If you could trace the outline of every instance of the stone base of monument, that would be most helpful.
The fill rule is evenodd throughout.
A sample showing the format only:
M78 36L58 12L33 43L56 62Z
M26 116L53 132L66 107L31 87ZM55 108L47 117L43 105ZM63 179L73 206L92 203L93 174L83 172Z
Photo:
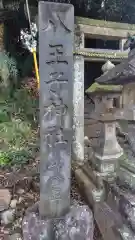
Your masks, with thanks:
M75 205L70 207L70 211L64 216L60 218L56 219L41 219L37 210L37 205L36 208L32 208L31 211L27 211L25 217L24 217L22 226L23 238L25 240L78 240L93 240L93 234L94 230L93 221L93 215L91 211L88 206L75 206Z

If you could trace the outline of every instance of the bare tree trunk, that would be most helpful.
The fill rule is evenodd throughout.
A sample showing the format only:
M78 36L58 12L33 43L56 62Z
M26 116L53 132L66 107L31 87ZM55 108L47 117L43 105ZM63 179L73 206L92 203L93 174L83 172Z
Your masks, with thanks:
M3 0L0 0L0 9L3 9L4 8L3 4Z
M3 51L4 49L4 23L0 23L0 51ZM0 0L0 10L4 9L3 2L3 0Z
M3 51L5 49L4 42L4 23L1 23L0 26L0 51Z

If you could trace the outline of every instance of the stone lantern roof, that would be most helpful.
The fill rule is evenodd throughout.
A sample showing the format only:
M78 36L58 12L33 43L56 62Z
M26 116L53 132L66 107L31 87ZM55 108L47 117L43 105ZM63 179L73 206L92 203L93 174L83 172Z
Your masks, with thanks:
M96 82L92 84L86 91L87 94L93 95L98 93L98 94L102 95L106 95L108 92L108 94L119 93L122 91L123 87L120 85L116 85L110 84L112 85L99 84ZM112 62L108 60L102 67L101 69L102 69L103 74L99 79L103 76L103 77L107 77L106 76L111 70L115 68L115 66Z
M95 80L97 83L107 85L113 85L111 84L118 85L124 85L130 83L135 82L135 50L134 48L131 52L130 56L126 59L121 62L121 63L117 65L106 73L106 74L101 75L100 77Z
M93 83L86 91L87 94L90 95L88 94L92 95L96 94L100 94L104 95L105 93L105 96L108 92L108 94L115 93L121 93L121 92L123 88L123 86L119 85L101 85L97 83Z

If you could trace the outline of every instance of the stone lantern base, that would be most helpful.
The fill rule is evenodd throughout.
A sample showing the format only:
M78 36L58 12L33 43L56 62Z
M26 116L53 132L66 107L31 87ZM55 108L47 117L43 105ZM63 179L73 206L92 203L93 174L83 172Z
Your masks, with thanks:
M115 173L119 165L119 159L123 154L123 150L119 144L116 137L116 121L111 113L107 113L100 117L100 121L102 124L101 132L99 138L99 142L97 148L95 148L94 158L92 162L95 167L96 170L103 174L107 175L110 173Z

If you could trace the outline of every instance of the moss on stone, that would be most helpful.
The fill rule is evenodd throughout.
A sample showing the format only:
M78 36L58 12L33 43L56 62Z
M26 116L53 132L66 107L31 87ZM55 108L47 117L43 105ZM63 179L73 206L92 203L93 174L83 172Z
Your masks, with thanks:
M92 52L88 51L88 53L85 49L85 51L79 50L75 50L74 54L76 55L80 55L92 58L93 57L108 59L126 59L128 57L128 53L126 52L115 52L115 51L111 53L109 52L102 53L100 52Z
M122 162L126 160L128 159L128 157L126 153L124 153L119 157L119 161L123 161ZM126 162L124 162L124 163L125 163Z
M105 92L114 91L114 92L117 91L121 91L123 87L120 85L115 86L117 85L101 85L97 83L94 83L84 92L88 93L92 93L98 91L107 91Z
M76 17L75 19L75 23L77 24L81 24L93 26L108 28L117 29L122 29L126 30L130 32L131 31L135 31L135 24L122 23L116 22L107 21L94 19L84 18L80 17Z

